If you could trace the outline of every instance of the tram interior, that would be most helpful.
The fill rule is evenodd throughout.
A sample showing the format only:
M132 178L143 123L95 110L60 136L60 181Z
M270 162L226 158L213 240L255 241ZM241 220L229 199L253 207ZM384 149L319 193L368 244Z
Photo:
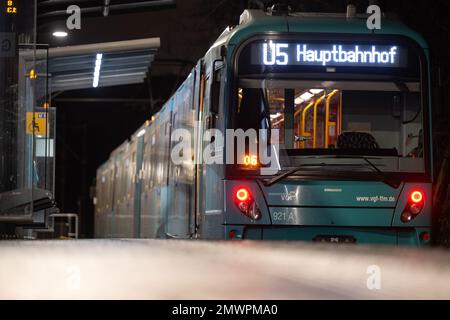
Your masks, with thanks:
M279 129L281 148L295 150L301 153L310 152L316 154L321 151L326 154L333 148L336 153L340 149L359 151L369 155L390 157L423 158L423 117L419 84L415 82L399 84L387 82L324 82L320 83L308 82L243 80L239 90L238 125L245 130L251 127L264 128L264 122L272 129ZM259 123L249 123L249 114L261 114ZM255 99L261 102L255 103Z

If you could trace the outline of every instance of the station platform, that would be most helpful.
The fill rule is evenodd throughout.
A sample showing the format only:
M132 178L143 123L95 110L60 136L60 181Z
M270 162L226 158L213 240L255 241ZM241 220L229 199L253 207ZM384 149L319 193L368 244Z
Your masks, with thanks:
M6 241L0 243L0 299L239 299L427 299L450 299L450 289L450 255L447 251L382 248L375 247L311 245L299 243L234 242L183 241L167 240L73 240L69 241Z

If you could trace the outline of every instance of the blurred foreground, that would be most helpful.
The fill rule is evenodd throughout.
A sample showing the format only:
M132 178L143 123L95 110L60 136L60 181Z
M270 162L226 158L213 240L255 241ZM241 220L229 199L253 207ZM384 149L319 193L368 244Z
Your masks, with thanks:
M450 252L434 250L423 250L350 246L327 246L298 243L176 241L166 240L79 240L75 241L22 241L0 242L0 299L450 299Z

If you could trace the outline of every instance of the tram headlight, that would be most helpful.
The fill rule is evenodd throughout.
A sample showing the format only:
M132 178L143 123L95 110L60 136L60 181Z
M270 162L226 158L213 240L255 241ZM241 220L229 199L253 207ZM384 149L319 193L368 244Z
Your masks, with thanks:
M416 190L412 192L411 192L408 203L406 207L401 216L401 222L406 223L410 222L416 218L422 211L424 207L425 199L424 193L420 191Z
M252 195L248 188L244 187L241 187L236 190L234 197L234 200L236 205L240 211L248 217L253 220L259 220L261 217L261 212L254 200Z

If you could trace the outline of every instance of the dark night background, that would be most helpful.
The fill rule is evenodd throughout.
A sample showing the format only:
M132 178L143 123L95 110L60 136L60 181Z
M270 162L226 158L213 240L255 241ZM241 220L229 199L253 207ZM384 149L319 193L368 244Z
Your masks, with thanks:
M82 16L82 30L71 31L66 39L55 39L51 35L56 26L65 23L65 19L39 20L38 43L50 43L51 47L152 37L161 37L161 46L145 82L138 85L104 88L66 92L54 98L53 106L57 108L56 197L60 211L80 213L81 221L80 233L82 237L93 237L93 210L90 188L93 184L97 167L107 159L111 151L131 135L143 122L151 117L184 79L196 61L203 55L226 26L237 24L241 13L245 8L257 8L262 4L266 7L274 3L288 3L296 11L345 12L347 3L354 3L361 14L367 7L370 1L334 1L314 0L292 1L204 0L177 0L175 6L168 6L137 13L131 12L104 17L100 15ZM393 0L378 2L384 12L394 12L408 25L423 35L431 47L433 79L435 164L437 176L449 142L449 113L446 109L450 104L450 2L446 0L420 1ZM81 8L97 1L71 1L79 4Z

